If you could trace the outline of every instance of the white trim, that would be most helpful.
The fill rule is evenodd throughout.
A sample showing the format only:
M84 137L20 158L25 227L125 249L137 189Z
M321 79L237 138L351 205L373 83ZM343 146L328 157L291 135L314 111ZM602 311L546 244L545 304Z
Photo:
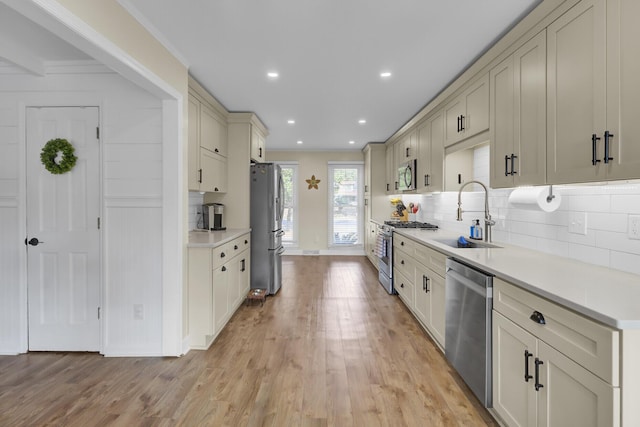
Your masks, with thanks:
M330 165L364 165L364 161L328 161L327 164Z
M308 254L309 250L297 249L292 249L286 248L284 255L299 256L366 256L364 248L360 245L355 247L343 248L336 247L327 249L315 250L312 251L318 253L309 253Z
M176 47L168 40L160 30L156 27L134 6L130 0L115 0L134 18L158 41L186 68L191 67L188 61Z

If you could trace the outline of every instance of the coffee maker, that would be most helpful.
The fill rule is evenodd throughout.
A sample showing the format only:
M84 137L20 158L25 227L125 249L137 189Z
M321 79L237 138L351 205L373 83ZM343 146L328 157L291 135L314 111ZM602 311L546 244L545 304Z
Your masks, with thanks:
M204 229L216 231L219 230L225 230L224 222L223 218L224 214L224 205L217 203L207 203L202 206L203 215L203 219Z

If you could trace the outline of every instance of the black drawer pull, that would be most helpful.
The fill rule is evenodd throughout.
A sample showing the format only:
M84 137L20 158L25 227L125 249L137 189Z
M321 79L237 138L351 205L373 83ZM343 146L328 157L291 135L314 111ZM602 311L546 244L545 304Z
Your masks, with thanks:
M224 252L221 252L220 257L223 258L226 256Z
M510 172L509 174L508 168L509 156L507 155L505 155L505 176L509 176Z
M238 246L236 245L234 245L234 250L237 250L238 248Z
M546 321L542 313L538 312L539 311L534 311L530 317L531 320L537 323L542 325L546 324Z
M511 170L510 175L514 175L518 172L515 170L514 160L517 159L517 156L513 154L511 154Z

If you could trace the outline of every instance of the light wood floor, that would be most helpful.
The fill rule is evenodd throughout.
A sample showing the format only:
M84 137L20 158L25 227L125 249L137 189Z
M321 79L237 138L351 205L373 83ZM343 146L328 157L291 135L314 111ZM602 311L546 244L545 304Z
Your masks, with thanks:
M84 426L200 425L227 426L474 426L495 425L490 416L447 364L444 357L397 297L387 295L377 281L377 272L364 257L285 257L283 264L283 287L277 296L268 298L264 305L242 306L208 351L192 351L182 358L106 358L93 354L32 353L19 356L0 357L0 426L43 425Z

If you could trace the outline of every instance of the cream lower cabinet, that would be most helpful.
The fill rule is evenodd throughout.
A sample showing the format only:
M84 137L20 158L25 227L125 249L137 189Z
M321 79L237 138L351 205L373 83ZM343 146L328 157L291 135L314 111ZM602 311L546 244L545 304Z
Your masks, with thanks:
M367 222L366 239L366 243L365 248L366 254L369 260L377 270L378 268L378 258L376 254L377 236L377 224L372 221Z
M424 328L434 339L439 346L443 349L445 345L445 268L446 256L443 254L417 242L394 233L394 287L403 301L414 314Z
M493 408L507 426L620 426L620 395L618 363L618 332L603 326L513 286L496 278L494 284L493 339ZM531 316L544 319L544 324L531 320Z
M192 349L207 349L243 301L249 290L250 284L250 235L246 234L215 248L203 247L191 247L188 251L188 307L189 329L189 344Z

